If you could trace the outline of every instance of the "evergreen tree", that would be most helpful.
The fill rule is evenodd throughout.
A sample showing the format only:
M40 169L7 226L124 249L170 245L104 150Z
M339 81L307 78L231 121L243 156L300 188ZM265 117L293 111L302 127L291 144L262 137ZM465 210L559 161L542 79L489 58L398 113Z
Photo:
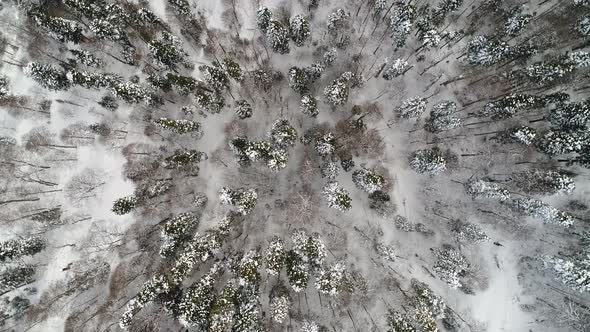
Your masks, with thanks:
M570 258L554 258L550 257L545 259L545 264L550 265L556 275L558 281L560 281L565 285L581 293L590 291L590 254L586 253Z
M315 143L314 148L317 154L322 157L330 155L334 153L336 149L336 139L332 133L327 133L316 139Z
M301 100L300 109L302 112L304 114L311 117L316 117L319 113L319 111L317 105L317 99L310 95L306 94L302 96Z
M388 24L388 28L392 30L390 36L391 36L393 44L396 48L400 48L404 46L409 35L411 31L414 20L416 16L416 10L414 6L410 4L396 3L392 13L389 18Z
M231 205L235 207L237 211L243 215L249 214L254 208L256 204L257 198L257 192L253 189L248 189L244 188L232 189L227 187L223 187L220 194L220 199L223 204Z
M383 189L386 183L384 177L374 171L362 168L364 169L355 170L352 174L352 180L355 185L360 189L370 194L374 193L375 191L379 191Z
M5 97L9 95L9 88L8 90L9 85L9 81L7 77L2 75L0 75L0 100Z
M461 120L453 115L456 111L456 105L454 102L445 100L438 103L434 105L429 117L426 121L424 128L429 132L436 133L457 128L461 125Z
M77 44L81 42L85 39L82 27L77 22L58 17L52 17L40 9L33 9L28 14L35 24L43 29L53 38L63 43L70 42Z
M304 16L300 15L296 15L293 19L290 20L290 32L291 38L296 45L300 47L304 45L305 41L310 37L311 33L311 29L309 21Z
M0 243L0 262L4 262L8 260L12 260L20 258L26 256L31 256L36 254L43 250L46 246L46 242L38 237L27 237L16 240L8 240Z
M237 302L238 290L234 280L230 280L226 286L221 291L215 299L210 310L208 320L209 324L208 331L213 332L225 332L234 324L234 316L236 311L235 304Z
M556 155L579 152L583 149L583 147L589 144L590 134L584 131L569 132L559 131L548 131L536 141L536 146L539 151L552 156Z
M411 317L396 310L390 309L387 316L387 332L417 332L417 331L413 324Z
M455 249L449 246L443 246L441 249L437 248L433 250L436 260L433 268L440 279L448 284L452 288L461 287L460 277L468 270L469 264L463 255Z
M536 169L532 170L529 170L515 174L513 178L515 183L518 188L529 194L535 195L536 194L550 195L557 194L570 194L575 188L575 183L572 177L562 172L549 170L541 170Z
M469 180L465 185L466 192L474 199L491 199L498 200L502 202L507 201L510 197L510 192L506 189L496 183L491 182L483 180Z
M164 162L163 167L170 169L182 169L186 168L190 169L197 163L209 159L206 153L195 150L176 150L173 154L169 156L164 158Z
M289 78L289 87L291 88L296 92L303 95L309 92L310 87L310 83L309 78L305 71L306 70L301 69L297 67L292 67L289 71L288 80Z
M244 74L239 64L231 58L227 57L223 59L223 67L227 74L232 78L237 81L242 81L244 77Z
M271 291L269 307L269 313L272 320L277 323L281 324L288 318L289 314L289 310L291 305L291 300L287 288L280 284L279 284Z
M582 36L586 37L590 36L590 16L587 16L577 21L575 28L575 31Z
M215 66L212 67L204 65L199 67L204 76L205 80L209 85L209 86L215 90L222 90L227 87L228 87L229 83L228 75L222 68Z
M321 293L332 296L336 296L341 290L344 286L345 278L345 265L341 263L337 263L327 268L321 268L316 279L316 287Z
M286 259L286 271L288 279L292 289L297 293L303 291L307 286L308 281L310 276L309 265L304 262L301 256L292 250L287 252Z
M269 26L272 19L272 12L266 7L261 7L257 12L257 25L260 30L264 32L266 32L266 31Z
M278 275L284 266L285 265L286 253L284 242L283 240L276 236L270 241L265 257L266 267L266 271L271 275Z
M128 197L123 197L116 200L115 201L114 203L111 211L118 215L122 215L130 213L130 212L136 208L139 202L135 196L126 196Z
M182 17L189 17L192 15L190 9L190 5L188 0L168 0L168 2L173 9L176 13L178 15Z
M80 64L84 65L88 67L99 68L104 66L104 62L98 58L90 52L85 50L70 49L69 52L75 57L69 61L75 65Z
M163 257L168 257L173 255L174 253L184 241L188 239L188 233L199 225L199 219L197 215L189 212L185 212L177 215L166 222L162 229L162 236L165 241L161 248L160 253Z
M502 141L509 143L516 143L523 144L527 146L534 144L537 137L537 133L535 129L530 127L524 126L518 126L516 127L510 128L504 131L499 136Z
M234 110L237 116L241 119L246 119L251 117L252 115L252 108L250 104L245 100L239 100L234 104L236 105Z
M409 164L412 169L417 172L421 174L436 175L446 170L446 162L441 153L439 149L435 147L436 148L417 150L411 155Z
M173 35L163 31L161 40L153 40L148 43L148 51L156 64L171 70L175 70L178 63L186 63L185 57L188 55L181 49L181 42Z
M327 201L329 207L334 208L342 212L346 212L351 208L351 204L352 200L349 195L347 191L343 189L338 186L338 182L334 181L329 181L324 187L322 193Z
M222 270L218 265L214 265L200 280L196 282L185 291L178 304L179 320L185 327L196 327L202 330L206 330L209 322L208 317L210 311L213 304L215 291L215 286L217 279L221 274Z
M340 172L340 168L338 164L335 162L330 160L326 160L321 164L321 168L320 169L322 177L326 178L329 180L335 180L337 176L338 176Z
M411 98L404 101L400 107L399 106L395 111L400 114L398 115L402 118L406 119L419 117L426 109L427 99L418 97L414 97L416 98Z
M261 310L260 297L257 289L252 287L243 287L238 294L237 309L234 318L234 323L231 330L233 332L254 332L261 331Z
M280 22L274 20L270 21L266 30L266 39L267 43L272 50L276 53L283 54L287 54L290 52L289 39L290 39L289 30L283 26Z
M390 65L385 67L385 69L382 76L385 80L391 80L396 77L402 76L410 67L407 61L402 59L397 59Z
M298 229L292 234L293 250L297 255L299 255L304 263L309 265L312 271L318 271L323 265L327 253L325 244L318 233L310 235L303 229Z
M122 80L119 76L112 74L98 73L94 73L78 70L69 70L65 73L67 78L71 83L71 85L75 86L77 85L89 89L99 89L109 87L118 82Z
M583 130L587 129L587 124L590 120L590 110L589 101L584 102L560 103L551 110L548 118L552 125L560 130L573 131Z
M513 9L509 14L504 24L504 33L509 36L513 37L518 35L529 23L534 16L530 14L523 14L523 6L518 6Z
M297 132L295 128L290 124L288 120L284 119L278 119L273 123L272 128L269 134L272 143L282 147L290 147L294 146L297 140Z
M449 224L451 231L455 236L459 242L472 244L491 240L482 229L478 225L456 219L450 222Z
M112 96L104 95L98 103L99 105L108 110L112 112L114 112L118 107L119 106L115 98L111 97Z
M110 90L115 97L121 99L126 102L131 104L143 102L150 104L153 100L153 96L145 89L139 85L135 83L129 82L116 82L110 86Z
M255 250L251 250L244 254L238 263L237 272L238 282L241 287L245 286L258 287L260 283L261 279L260 273L258 271L260 267L262 258L259 253Z
M34 62L30 62L24 69L25 74L29 76L44 88L57 91L62 90L67 90L71 87L71 83L68 79L66 73L53 67L49 65L41 64Z
M4 270L0 275L0 293L4 294L5 293L20 287L27 284L34 282L34 278L35 270L32 266L24 266L22 267L10 267Z
M323 60L323 65L326 67L330 67L337 61L338 57L338 52L336 48L330 48L329 50L324 53L322 58Z
M349 87L352 76L352 72L345 72L337 79L333 81L331 85L327 86L324 90L324 95L326 102L334 106L343 105L348 101L349 91L350 87Z
M159 127L170 131L175 133L180 134L192 133L193 136L199 137L203 135L202 128L200 123L185 119L177 120L166 118L160 118L153 121L154 124Z
M567 213L557 209L539 200L531 198L524 198L520 199L514 199L507 204L514 211L524 215L528 215L540 219L545 223L550 224L555 224L566 227L570 227L574 222L574 217Z
M489 39L485 36L476 36L469 42L467 52L467 59L470 64L475 65L482 65L486 66L494 64L506 59L510 56L512 50L508 44L494 39Z
M327 24L329 34L335 35L341 30L342 30L348 26L350 17L350 13L346 12L344 9L340 8L335 11L331 13L328 17Z

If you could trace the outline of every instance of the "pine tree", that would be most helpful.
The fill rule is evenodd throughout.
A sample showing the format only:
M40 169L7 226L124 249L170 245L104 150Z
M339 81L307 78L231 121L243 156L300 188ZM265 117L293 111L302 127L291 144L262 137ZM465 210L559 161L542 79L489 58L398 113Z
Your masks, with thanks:
M131 104L143 102L150 104L152 100L152 95L145 89L139 85L135 83L129 82L116 82L110 86L110 90L115 97L121 99L126 102Z
M328 15L327 25L329 33L335 36L339 31L345 29L349 23L350 15L351 14L340 8Z
M539 200L531 198L523 198L521 199L514 199L508 202L508 206L514 211L523 215L528 215L541 220L545 223L550 224L556 224L565 227L570 227L574 222L574 217L568 213L561 211Z
M396 4L392 13L389 18L388 24L388 28L392 30L390 36L391 36L393 44L396 48L400 48L404 46L409 35L411 31L414 20L416 16L416 9L413 5L409 4L398 3Z
M323 65L326 67L330 67L337 61L338 57L338 52L336 48L330 48L329 50L324 53L322 58L323 60Z
M419 117L426 109L427 102L427 98L414 97L416 98L411 98L404 101L401 106L394 111L399 114L400 117L406 119Z
M589 144L588 140L590 137L589 133L582 131L571 132L557 131L550 130L543 135L536 141L536 146L539 151L551 156L556 155L579 152L583 149L583 147Z
M71 82L69 81L65 72L57 69L49 65L41 64L34 62L30 62L24 69L25 74L32 78L43 87L47 89L56 91L63 90L68 90L71 86Z
M227 284L216 297L209 312L208 323L209 321L208 331L213 332L225 332L234 324L235 304L237 302L238 288L234 280L230 280Z
M439 295L435 294L432 290L426 283L418 281L417 279L411 279L411 286L415 293L414 301L417 306L422 306L428 309L431 313L433 318L439 319L443 318L448 307L444 301Z
M504 33L509 36L513 37L518 35L522 30L526 28L526 27L532 19L534 15L528 14L523 14L523 6L518 6L513 9L509 14L504 24Z
M446 162L441 153L439 149L435 147L436 148L417 150L411 155L409 164L412 169L417 172L421 174L436 175L446 170Z
M379 191L383 189L386 183L384 177L374 171L362 168L364 169L355 170L352 174L352 180L355 185L360 189L370 194L374 193L375 191Z
M75 59L71 59L71 62L75 64L75 65L80 64L84 65L88 67L97 68L104 66L104 62L98 58L90 52L85 50L70 49L69 52L73 55Z
M243 80L244 76L244 74L239 64L231 58L227 57L223 59L223 68L230 77L239 82Z
M249 287L245 287L240 290L238 296L236 313L234 316L234 323L231 330L233 332L254 332L261 331L261 308L259 292L256 288Z
M557 280L561 281L563 284L581 293L590 291L590 254L586 253L572 258L554 258L550 257L545 259L545 265L552 265L553 272L556 274Z
M457 219L450 222L449 224L451 231L455 236L459 242L472 244L479 243L485 241L490 241L490 239L482 229L478 225Z
M67 79L70 81L72 86L80 86L89 89L99 89L109 87L116 83L121 81L123 79L117 75L113 74L101 73L93 73L80 70L67 70L66 75Z
M469 269L469 264L463 255L455 249L449 246L443 246L442 248L438 248L433 250L436 260L433 268L440 279L448 284L452 288L462 287L461 286L460 278L463 273Z
M118 215L122 215L130 213L130 212L136 208L139 202L135 196L126 196L128 197L123 197L116 200L115 201L112 208L112 212L113 212Z
M223 204L231 205L235 207L237 211L243 215L249 214L254 208L256 204L257 198L257 194L254 189L240 188L236 189L232 189L227 187L223 187L220 194L220 199Z
M240 286L248 286L256 288L260 285L261 277L259 271L258 271L261 265L262 258L259 253L255 250L251 250L243 255L238 264L237 268L237 272L238 282Z
M168 0L168 2L173 9L176 13L178 15L182 17L189 17L192 15L190 9L190 5L188 1L189 0Z
M496 39L489 39L485 36L476 36L469 42L467 52L467 59L470 64L475 65L481 65L488 66L499 62L510 57L512 51L510 47L507 43L495 40Z
M282 269L285 265L286 253L284 242L283 240L276 236L270 241L265 257L266 267L266 271L271 275L278 275Z
M320 332L320 327L316 322L307 320L305 321L304 321L301 327L301 332Z
M345 72L337 79L333 81L331 85L327 86L324 90L324 95L326 102L333 106L343 105L348 101L349 91L349 83L352 77L352 72Z
M456 111L456 105L454 102L445 100L438 103L434 105L429 117L426 121L424 128L429 132L436 133L457 128L461 125L461 120L453 115Z
M116 110L118 107L119 106L115 98L107 95L102 97L98 104L104 108L112 112L116 111Z
M575 31L582 36L586 37L590 36L590 16L587 16L577 21L575 28Z
M312 271L318 271L323 265L327 253L325 244L318 233L314 233L310 235L303 229L298 229L292 234L293 250L301 259L305 264L309 265Z
M0 293L4 294L5 293L20 287L27 284L34 282L34 278L35 270L32 266L23 266L21 267L10 267L4 270L0 275Z
M220 91L229 86L229 79L227 74L222 68L215 66L208 66L204 65L199 67L200 71L203 73L205 80L209 85L212 89Z
M570 194L575 188L575 183L572 177L562 172L549 170L536 170L529 170L515 174L513 178L516 186L528 194L536 195L537 194L549 195L558 194Z
M537 138L537 133L535 129L527 126L519 126L510 128L503 131L499 136L502 141L509 143L516 143L523 144L527 146L534 144Z
M290 37L289 34L289 30L283 26L280 22L273 20L270 21L266 30L266 39L267 43L272 50L276 53L283 54L288 54L290 51L289 41Z
M416 328L413 325L411 317L396 310L390 309L387 316L387 332L417 332Z
M286 261L286 271L288 279L292 289L297 293L303 291L307 286L308 281L310 276L309 266L303 261L302 257L292 250L287 252Z
M222 270L218 265L214 265L200 280L196 282L185 291L178 304L179 320L185 327L196 327L202 330L206 330L208 323L208 316L214 301L215 286L217 279L221 274Z
M322 157L330 155L335 152L336 148L336 140L333 134L331 133L326 133L326 134L316 139L315 143L314 148L317 154Z
M321 293L332 296L336 296L342 289L344 285L345 279L345 272L346 266L342 263L337 263L327 268L321 268L316 279L316 287Z
M392 64L388 66L386 66L382 76L385 80L392 80L392 79L403 75L410 67L407 61L402 59L395 59Z
M53 38L63 43L70 42L77 44L81 42L85 39L82 27L77 22L59 17L53 17L39 9L34 9L28 13L29 16L33 21L37 25L43 29Z
M290 34L292 39L296 46L302 47L307 39L311 36L311 28L308 19L301 15L297 15L292 19L290 21Z
M334 208L342 212L346 212L351 208L351 204L352 200L349 195L347 191L343 189L338 186L338 182L334 181L329 181L324 187L322 193L324 197L327 201L329 207Z
M173 154L169 156L164 158L164 162L163 167L170 169L182 169L186 168L190 169L192 167L197 163L209 159L206 153L195 150L176 150Z
M289 81L289 87L293 89L296 92L303 95L309 92L310 87L310 83L309 78L305 71L306 70L301 69L297 67L292 67L289 71L288 77Z
M252 115L252 108L250 104L245 100L239 100L235 102L235 106L236 105L234 110L237 116L241 119L246 119L251 117Z
M195 229L199 225L199 220L198 216L190 212L185 212L177 215L166 222L162 229L162 236L165 241L161 248L160 253L163 257L168 257L174 254L174 253L184 241L188 239L188 232Z
M301 100L300 109L302 112L304 114L311 117L316 117L319 113L319 111L317 105L317 99L314 97L310 95L307 94L302 96Z
M329 180L335 180L337 176L338 176L340 172L340 168L338 164L338 163L335 162L330 160L325 160L321 165L320 171L323 178L327 178Z
M290 147L294 146L297 140L297 132L295 128L290 124L288 120L284 119L278 119L273 123L272 128L269 134L270 139L272 143L282 147Z
M160 118L153 121L154 124L159 127L170 131L178 134L182 134L191 133L193 136L198 137L203 136L202 127L200 123L185 119L177 120L166 118Z
M3 75L0 75L0 100L5 97L9 95L9 81L7 77Z
M288 291L283 285L279 285L273 288L270 299L269 308L269 312L271 319L279 324L285 322L289 315L289 311L291 304L291 302Z
M188 55L181 49L181 42L173 35L163 31L161 40L151 40L148 45L148 50L155 63L170 70L175 70L178 63L186 63L185 57Z
M42 239L38 237L28 237L15 240L8 240L0 243L0 262L4 262L8 260L12 260L20 258L26 256L31 256L36 254L43 250L46 246L46 242Z
M585 130L590 119L590 107L588 101L584 102L560 103L551 110L548 118L552 125L560 130L571 131Z
M272 19L272 13L269 8L265 7L261 7L257 12L257 25L258 27L261 31L266 32L266 31L269 26Z
M505 188L495 183L483 180L469 180L465 185L466 192L474 199L492 199L497 200L501 202L507 201L510 197L510 192Z

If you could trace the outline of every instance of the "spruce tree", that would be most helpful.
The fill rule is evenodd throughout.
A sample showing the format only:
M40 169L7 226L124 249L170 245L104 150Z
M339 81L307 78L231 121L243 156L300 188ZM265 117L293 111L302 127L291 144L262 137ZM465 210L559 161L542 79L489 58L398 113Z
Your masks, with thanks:
M71 87L71 83L67 76L65 72L57 69L49 65L36 63L37 62L30 62L24 69L25 74L29 76L33 79L44 88L57 91L62 90L67 90Z
M15 240L8 240L0 243L0 262L4 262L8 260L12 260L20 258L26 256L31 256L36 254L43 250L46 246L46 242L42 239L38 237L28 237Z
M386 183L384 177L374 171L362 168L364 169L355 170L352 174L352 180L355 185L360 189L370 194L376 191L383 189Z
M273 20L270 21L266 30L266 39L267 43L272 50L276 53L283 54L288 54L290 51L289 41L290 37L289 34L289 30L283 26L280 22Z
M291 38L295 44L300 47L304 45L305 41L310 37L311 33L311 29L309 21L305 17L301 15L297 15L292 19L290 21L290 32Z
M128 197L123 197L118 199L113 203L112 212L113 212L118 215L122 215L130 213L130 212L136 208L139 202L135 196L126 196Z
M53 17L44 12L40 9L35 9L28 12L29 16L33 21L37 25L43 29L53 38L63 43L70 42L77 44L81 42L85 39L82 27L77 22L59 17Z
M423 174L436 175L446 170L446 162L441 153L439 149L435 147L436 148L417 150L411 155L409 164L412 169L417 172Z

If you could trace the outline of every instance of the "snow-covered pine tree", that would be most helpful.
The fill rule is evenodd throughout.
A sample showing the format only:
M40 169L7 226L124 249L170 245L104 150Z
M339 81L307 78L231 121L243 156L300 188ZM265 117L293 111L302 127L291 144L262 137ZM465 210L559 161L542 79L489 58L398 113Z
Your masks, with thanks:
M472 244L479 243L485 241L490 241L490 239L484 231L476 224L471 223L457 219L449 222L450 230L455 236L459 242Z
M436 175L446 170L446 161L443 157L440 151L437 147L433 147L435 148L417 150L411 155L409 163L410 167L416 172L421 174Z
M264 259L266 263L266 271L271 275L278 275L284 266L285 266L286 252L284 241L278 236L273 237L268 246Z
M304 69L296 67L291 67L288 74L289 86L291 88L296 92L303 95L309 92L310 87L310 83L309 78Z
M501 202L507 201L510 197L510 191L496 183L479 179L474 179L465 183L465 189L467 193L474 199L492 199L497 200Z
M261 264L262 258L258 251L254 250L250 250L242 256L240 260L237 265L236 271L238 282L241 287L247 286L256 288L260 285L261 277L259 271Z
M445 18L448 14L457 10L462 4L464 0L442 0L435 8L432 12L432 19L435 26L442 24Z
M9 240L0 243L0 262L4 262L8 260L12 260L20 258L26 256L31 256L36 254L43 250L46 246L46 242L39 237L24 237L24 238Z
M352 180L355 185L360 189L370 194L383 189L386 184L385 178L381 175L371 170L363 168L357 170L352 173Z
M491 39L485 36L476 36L469 42L467 50L467 60L472 65L479 65L488 66L499 62L508 58L511 54L511 47L505 42L499 41L495 39Z
M209 322L208 318L215 296L215 285L223 270L219 265L215 264L202 278L186 289L177 305L178 306L179 320L185 327L196 327L202 330L206 330Z
M404 101L401 106L395 109L395 112L398 113L401 118L406 119L419 117L426 109L427 102L427 98L414 97Z
M269 134L270 139L273 144L283 147L290 147L294 146L297 141L297 132L295 128L290 124L288 120L284 119L277 119L273 124L271 130Z
M335 296L341 291L344 286L345 280L345 274L346 266L342 263L338 262L329 267L324 267L320 268L316 278L316 287L319 291L321 293L331 296Z
M310 275L310 270L309 265L304 262L301 256L294 251L291 250L287 252L285 263L286 261L286 271L290 286L297 293L303 291L307 286Z
M252 111L252 106L245 100L238 100L235 102L235 106L234 111L238 117L238 118L242 119L246 119L251 117L253 112Z
M15 289L34 282L35 269L31 266L21 266L19 267L9 267L0 273L0 293L4 294Z
M330 155L334 153L336 149L336 139L332 133L326 133L316 139L314 147L315 150L318 155L324 157Z
M114 201L111 211L118 215L123 215L129 213L136 208L139 202L135 196L127 196L118 199Z
M547 195L560 194L570 194L575 188L575 183L572 177L563 172L548 170L533 169L517 173L512 177L516 186L528 194L536 195L537 194Z
M280 282L277 286L273 287L270 295L269 312L271 319L278 324L282 324L288 318L291 302L288 289Z
M324 262L327 252L325 244L318 233L313 233L312 235L308 235L306 231L302 229L297 229L292 235L293 251L299 255L304 263L309 265L309 266L313 272L317 272L324 264Z
M242 70L240 66L234 59L227 57L223 59L222 66L223 68L230 77L239 82L243 80L244 76L243 70Z
M586 16L577 21L576 25L575 26L575 31L582 36L586 37L590 36L590 16Z
M406 60L400 59L395 59L391 65L386 65L385 69L383 72L382 77L386 80L391 80L394 78L401 76L407 71L411 68Z
M74 21L58 17L49 16L47 13L40 9L32 9L28 14L34 23L44 30L53 38L63 43L70 42L77 44L83 41L85 38L83 34L83 29L81 25Z
M234 322L234 316L236 311L235 304L238 299L238 290L237 281L231 279L222 290L217 295L211 307L208 318L208 332L225 332L230 329Z
M283 26L280 22L275 20L271 20L268 25L266 32L266 39L267 43L272 50L276 53L283 54L288 54L290 51L289 40L290 38L289 29Z
M524 30L529 23L532 19L534 15L523 13L524 9L522 5L516 7L508 13L506 20L504 24L504 33L508 36L512 37L516 36L523 30Z
M227 187L223 187L220 194L220 199L222 203L234 206L239 213L243 215L249 214L254 208L256 204L257 200L257 192L253 189L244 188L232 189Z
M88 67L97 68L104 66L104 61L98 58L90 52L85 50L71 49L68 51L75 57L69 61L75 65L80 64L84 65Z
M537 149L542 152L551 156L579 152L584 148L582 147L589 145L590 133L583 131L567 132L550 130L541 136L535 143Z
M260 30L264 32L266 32L266 31L269 26L272 19L272 13L269 8L265 7L262 7L258 9L257 14L257 25Z
M326 178L329 180L335 180L337 176L338 176L340 172L340 168L337 162L335 162L331 160L327 160L323 162L322 163L320 169L322 178Z
M168 257L172 256L182 243L190 237L189 232L197 227L199 223L198 215L190 212L183 212L168 220L164 225L161 232L164 242L160 250L160 254L164 257Z
M573 216L570 214L557 209L537 199L531 198L521 198L517 199L513 199L507 203L512 210L523 215L528 215L539 219L548 224L556 224L564 227L568 227L572 226L575 220Z
M343 9L339 8L333 12L328 16L327 24L328 32L331 34L335 35L342 30L349 24L350 14Z
M164 67L170 70L175 70L178 63L185 64L187 53L182 49L180 40L173 35L167 32L162 32L161 39L157 40L153 40L148 43L148 50L150 55L156 64L162 67Z
M323 65L326 67L330 67L337 61L338 57L338 52L336 48L330 48L329 50L324 53L322 58L323 60Z
M452 288L462 287L460 279L464 272L468 270L470 265L462 254L451 246L443 245L441 248L437 248L433 250L436 261L433 268L440 279L448 284Z
M413 23L417 14L416 9L412 4L408 3L400 3L395 4L392 13L389 17L388 23L388 27L391 31L390 37L391 36L393 44L396 48L400 48L404 46L409 35L411 31Z
M306 94L302 96L300 105L300 109L302 112L304 114L311 117L315 117L319 114L319 110L317 106L317 99L309 94Z
M231 331L255 332L261 331L261 311L260 297L258 289L253 287L244 287L240 289L236 303L236 312L234 316L234 322Z
M29 76L44 88L57 91L62 90L66 90L71 87L71 83L64 71L55 68L50 65L35 63L37 62L30 62L24 69L24 73Z
M327 103L333 106L344 105L348 100L349 95L350 83L352 76L352 72L344 72L340 77L333 81L331 85L325 87L324 92L324 97Z
M453 101L444 100L434 105L429 117L426 121L424 128L429 132L436 133L457 128L461 125L461 120L453 115L456 110L456 105Z
M548 118L553 126L560 130L569 131L585 130L590 119L590 110L589 101L580 102L558 103L555 108L551 109Z
M350 197L348 192L344 189L339 187L338 182L334 181L329 181L323 188L322 194L327 201L329 207L334 208L342 212L346 212L351 208L351 204L352 200Z
M221 91L229 85L229 80L228 75L222 68L215 66L211 66L203 65L198 68L202 72L206 82L210 85L209 86L215 90Z
M526 126L518 126L510 128L503 131L499 136L502 141L506 143L516 143L523 144L527 146L534 144L537 138L537 132L534 128Z
M417 332L411 317L399 311L394 309L389 309L387 317L387 332Z
M191 120L183 119L178 120L166 118L160 118L153 121L155 125L163 129L165 129L178 134L182 134L191 133L192 136L199 137L203 135L201 123L195 122Z
M297 46L302 47L307 39L311 36L311 27L308 19L301 15L297 15L290 20L290 34L293 41Z

